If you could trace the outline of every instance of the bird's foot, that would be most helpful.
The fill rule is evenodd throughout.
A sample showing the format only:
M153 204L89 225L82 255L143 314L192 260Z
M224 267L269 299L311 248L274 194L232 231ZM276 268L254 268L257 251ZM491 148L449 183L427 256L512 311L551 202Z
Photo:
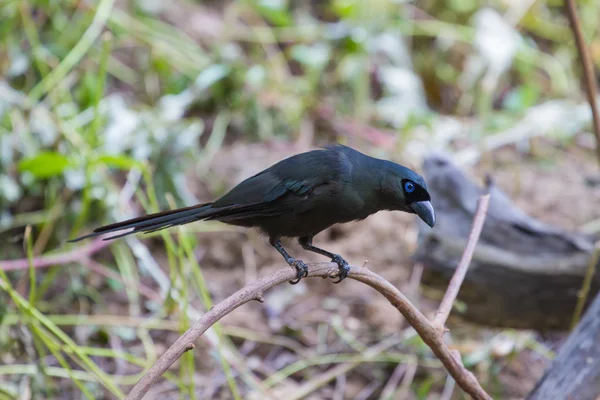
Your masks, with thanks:
M345 279L348 275L350 270L350 266L349 265L342 257L338 255L334 255L334 256L331 261L337 264L339 268L339 271L337 275L338 279L332 283L338 283Z
M296 275L296 279L291 281L289 281L289 283L294 285L298 283L301 279L307 277L308 275L308 268L305 263L301 260L292 259L288 261L289 265L295 268L297 273Z

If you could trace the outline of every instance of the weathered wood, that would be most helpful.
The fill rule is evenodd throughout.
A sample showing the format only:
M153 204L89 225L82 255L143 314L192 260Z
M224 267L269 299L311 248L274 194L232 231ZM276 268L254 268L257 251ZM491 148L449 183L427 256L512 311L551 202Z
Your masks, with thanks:
M567 329L571 320L585 271L594 247L594 239L588 236L567 232L540 222L516 207L500 189L490 183L491 200L487 218L467 276L459 294L458 299L466 304L466 309L460 315L467 320L493 326L546 330ZM423 226L419 231L419 246L414 258L426 265L422 282L433 287L445 288L454 271L466 242L479 195L486 190L470 180L447 158L441 155L432 155L424 162L424 172L437 214L436 227L432 230ZM600 287L600 274L595 275L589 298L593 298Z
M548 370L529 395L527 400L567 399L580 400L595 400L600 399L600 296L598 294L578 325L565 342Z

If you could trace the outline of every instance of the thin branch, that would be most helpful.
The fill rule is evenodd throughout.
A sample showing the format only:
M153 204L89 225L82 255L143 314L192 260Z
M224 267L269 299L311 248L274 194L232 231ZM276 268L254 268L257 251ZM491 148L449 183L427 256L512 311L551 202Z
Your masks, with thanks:
M106 247L111 243L102 239L98 239L88 245L75 248L71 251L52 255L36 257L32 259L33 268L41 268L74 262L88 257ZM0 260L0 269L6 271L24 269L29 268L29 258L21 258L23 259L7 260Z
M585 81L587 98L590 105L593 119L594 132L596 137L596 148L598 160L600 164L600 117L596 102L596 80L594 75L593 66L589 52L584 39L574 0L564 0L565 11L569 20L571 29L573 33L581 61L583 65L584 81Z
M256 299L265 291L277 285L287 282L295 277L295 270L291 268L284 268L247 285L222 302L215 306L200 319L173 344L138 382L125 399L134 400L141 399L150 388L190 347L202 334L223 317L242 305ZM380 276L365 268L351 266L349 277L372 287L383 295L400 311L443 364L462 389L476 399L483 399L487 400L491 398L482 388L472 373L463 366L460 360L447 346L443 340L442 336L432 324L396 287ZM337 273L337 265L332 263L309 264L309 277L331 277Z
M445 323L451 311L452 307L461 287L469 267L475 248L480 236L486 217L489 204L490 194L485 194L479 198L477 207L466 247L463 253L459 263L445 293L438 310L435 314L433 320L434 326L443 334L445 331Z

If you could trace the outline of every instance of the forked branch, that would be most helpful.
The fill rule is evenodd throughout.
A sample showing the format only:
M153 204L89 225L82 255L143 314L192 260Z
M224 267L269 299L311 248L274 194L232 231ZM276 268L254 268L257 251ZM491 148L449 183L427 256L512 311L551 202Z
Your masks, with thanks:
M393 306L397 308L439 359L460 387L475 399L482 400L491 400L472 373L464 367L458 353L449 349L443 340L444 330L439 330L438 323L443 325L462 282L479 236L489 201L489 195L484 195L480 199L473 226L460 266L455 273L458 277L452 280L450 294L444 297L442 316L437 318L437 323L428 319L393 285L384 278L364 267L352 266L348 277L372 287L388 299ZM141 399L155 382L187 351L194 348L194 344L202 334L223 317L242 305L253 300L263 301L263 293L274 286L287 282L295 277L296 271L291 268L284 268L255 281L235 293L211 309L175 342L146 373L128 394L127 399L134 400ZM308 265L309 270L308 277L317 277L326 278L333 277L339 271L335 263L317 263Z

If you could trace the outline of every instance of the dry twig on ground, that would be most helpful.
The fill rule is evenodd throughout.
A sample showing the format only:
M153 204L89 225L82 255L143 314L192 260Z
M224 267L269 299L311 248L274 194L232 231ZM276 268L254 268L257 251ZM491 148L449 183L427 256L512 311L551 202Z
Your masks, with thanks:
M398 289L385 279L364 267L351 267L349 277L372 287L389 300L403 315L443 364L458 385L475 399L491 399L471 372L465 368L461 361L460 354L450 350L443 340L444 330L443 326L458 292L479 237L489 202L489 194L480 197L471 233L463 256L447 293L434 320L427 319ZM137 383L127 396L129 400L141 399L150 388L186 351L194 349L196 340L207 330L219 320L240 306L253 300L264 301L263 296L264 291L293 279L296 272L291 268L284 268L251 283L212 308L172 345ZM309 265L308 277L317 277L326 278L334 276L338 270L335 263L317 263Z
M109 242L98 239L88 245L75 248L67 252L44 256L35 257L31 261L33 268L45 268L57 265L67 264L73 262L80 261L98 252L110 244ZM26 269L29 268L30 259L26 258L10 260L0 260L0 269L6 271Z

